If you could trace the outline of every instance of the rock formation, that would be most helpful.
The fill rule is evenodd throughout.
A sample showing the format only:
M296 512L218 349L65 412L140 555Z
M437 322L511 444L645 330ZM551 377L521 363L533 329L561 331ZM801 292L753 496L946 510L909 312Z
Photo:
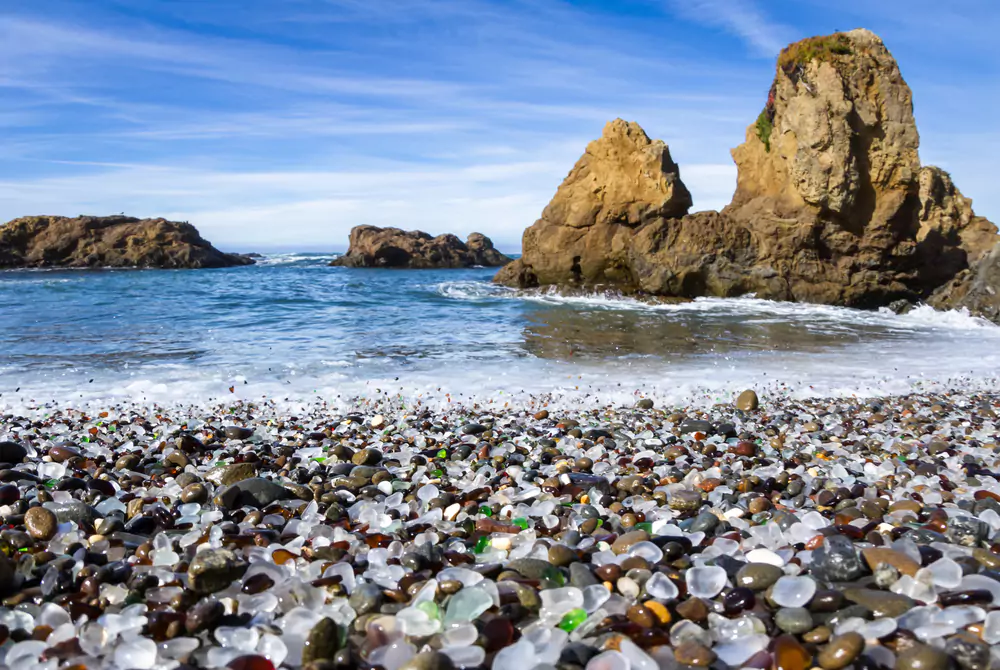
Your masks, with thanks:
M996 242L996 226L972 212L971 206L941 169L920 166L911 94L896 63L879 38L867 30L856 30L794 43L781 53L765 109L747 131L745 142L732 152L738 169L738 184L732 203L721 212L686 213L691 201L663 142L651 142L637 125L617 120L607 125L602 138L590 144L538 221L523 234L523 257L501 270L495 281L515 286L564 285L602 287L680 297L756 295L765 298L867 307L886 305L896 300L921 301L981 259Z
M478 266L497 267L507 264L511 259L497 251L489 238L479 233L472 233L464 244L456 235L446 234L435 237L420 231L405 231L395 228L381 228L373 226L357 226L351 230L349 248L347 253L331 262L332 266L353 267L426 269L433 268L458 268Z
M36 268L57 267L80 268L114 267L159 268L216 268L254 264L248 257L220 252L201 236L192 224L161 219L140 219L123 216L96 217L84 216L74 218L53 216L18 217L0 227L0 268Z

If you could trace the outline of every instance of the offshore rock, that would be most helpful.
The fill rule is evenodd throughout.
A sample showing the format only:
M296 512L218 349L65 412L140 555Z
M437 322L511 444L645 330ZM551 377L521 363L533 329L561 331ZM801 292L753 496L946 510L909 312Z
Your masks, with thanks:
M606 124L601 138L590 143L536 223L525 231L522 242L523 256L503 269L497 276L497 282L525 287L556 284L589 285L634 283L628 253L636 230L646 223L683 216L691 206L692 200L666 145L661 140L652 141L638 124L617 119Z
M686 298L705 296L729 297L753 293L760 298L873 308L901 300L919 302L979 262L996 243L996 226L975 213L944 171L919 165L919 137L912 111L912 95L894 59L879 38L864 29L794 43L781 53L767 103L757 121L749 126L744 143L732 151L739 175L733 202L722 211L685 215L692 201L664 144L651 141L637 125L617 120L606 127L603 137L590 145L538 221L523 233L523 257L503 269L496 282L523 288L548 285L595 288ZM989 294L970 277L968 290L955 289L951 302Z
M478 266L499 267L509 263L511 259L497 251L489 238L479 233L472 233L464 244L456 235L446 234L433 237L423 231L405 231L395 228L381 228L373 226L357 226L351 230L349 248L347 253L331 262L331 266L354 267L427 269L432 268L458 268Z
M167 268L218 268L255 264L248 256L223 253L202 238L194 226L185 222L175 222L160 218L144 219L122 216L94 217L31 216L15 219L0 226L0 268L45 268L49 267L92 268L104 267Z

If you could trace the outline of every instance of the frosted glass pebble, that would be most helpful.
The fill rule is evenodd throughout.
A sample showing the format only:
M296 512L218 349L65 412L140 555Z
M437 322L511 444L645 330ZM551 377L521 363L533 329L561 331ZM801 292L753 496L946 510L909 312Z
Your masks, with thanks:
M772 550L764 548L758 548L752 550L746 554L747 561L751 563L765 563L781 567L785 566L785 560Z
M471 621L493 606L493 600L491 596L481 589L475 588L464 588L452 597L448 605L445 617L445 624ZM580 599L582 605L582 593Z
M4 666L12 668L29 668L34 666L38 663L39 657L45 650L48 646L44 641L28 640L13 644L7 651L7 655L4 661Z
M583 609L589 613L595 612L598 609L611 598L611 593L601 584L589 585L583 589Z
M930 641L947 637L956 633L958 628L952 625L931 623L917 628L913 630L914 635L923 642L930 642Z
M630 670L630 662L624 655L616 651L606 651L592 658L586 665L586 670ZM498 667L494 664L494 670Z
M661 600L668 601L676 599L679 593L677 586L667 576L662 573L656 572L646 582L644 586L647 594L651 597Z
M767 648L770 640L764 633L740 638L735 641L715 646L713 650L722 661L733 667L738 667L756 653Z
M180 637L164 641L158 644L158 654L161 659L170 660L183 660L199 647L200 644L198 639L189 637Z
M880 639L890 635L897 630L897 622L891 618L880 618L866 623L857 631L864 637L869 640Z
M461 668L481 666L485 659L485 651L482 647L474 646L456 646L443 648L442 652L450 658L455 666Z
M783 576L776 581L771 590L771 599L778 605L782 607L804 607L814 597L816 590L816 583L812 578L803 576Z
M397 670L411 658L415 655L417 651L415 646L404 641L398 641L387 645L376 648L369 653L368 662L372 665L380 665L386 670Z
M983 641L990 645L1000 644L1000 611L994 611L987 614L984 621L983 629L981 635Z
M473 645L478 638L478 631L475 625L468 623L462 623L450 627L441 634L442 647L446 648L453 647L463 647ZM602 586L601 588L607 592Z
M935 612L931 619L931 623L939 623L953 625L959 627L964 627L970 624L979 622L984 620L987 616L986 612L983 608L975 606L954 606L946 609Z
M527 668L533 668L536 664L535 646L529 641L523 638L515 644L506 647L500 650L493 659L492 670L524 670Z
M114 656L115 663L122 668L144 670L152 668L157 664L157 646L155 642L149 639L140 637L131 640L120 642L115 649Z
M983 575L971 574L963 577L960 583L959 590L975 590L980 589L990 591L993 595L993 605L1000 605L1000 582Z
M215 639L223 646L244 649L252 649L256 647L259 640L259 634L255 629L223 626L219 626L214 632Z
M693 567L688 569L685 575L686 582L690 596L702 598L713 598L721 592L727 583L727 573L723 568L715 566L706 566L704 567Z
M627 638L621 638L619 645L620 653L627 659L630 664L630 670L659 670L658 664L644 651Z
M657 564L663 559L663 551L657 546L651 542L643 541L635 544L630 547L627 553L628 556L636 556L644 558L651 564Z
M962 576L962 569L956 562L944 556L926 567L931 572L934 585L941 589L955 589L961 584Z

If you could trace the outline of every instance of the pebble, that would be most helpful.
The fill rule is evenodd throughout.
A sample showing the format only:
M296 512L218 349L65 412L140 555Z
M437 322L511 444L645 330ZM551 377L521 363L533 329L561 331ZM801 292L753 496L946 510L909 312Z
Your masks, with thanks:
M114 407L104 416L46 407L45 415L0 417L0 456L11 455L0 475L0 637L9 658L45 652L51 659L95 667L161 667L177 661L196 667L265 668L427 668L630 667L643 670L680 665L808 670L895 664L902 668L990 670L990 645L1000 644L999 495L991 487L1000 468L1000 432L994 426L1000 395L880 398L876 420L872 403L846 399L797 400L775 395L761 412L758 399L699 408L660 407L641 398L633 406L583 410L546 396L523 408L449 403L447 411L387 398L361 402L345 416L321 406L280 412L274 404L232 402L218 409ZM108 625L121 629L114 644L101 643ZM861 659L865 636L880 641Z
M950 659L947 653L928 645L917 644L897 654L895 670L948 670L950 663Z
M734 582L736 585L746 587L756 591L763 591L769 588L785 574L781 568L767 563L749 563L741 568L737 573Z
M42 507L32 507L24 514L24 524L29 534L36 539L46 541L54 537L56 533L58 522L55 514L49 510Z
M222 590L243 574L247 567L232 551L225 549L206 549L197 553L191 562L187 572L188 581L192 589L197 593L207 594Z
M817 656L817 663L825 670L839 670L851 664L858 658L865 647L865 638L857 632L847 632L834 638L820 650Z
M774 618L775 625L784 632L795 635L799 635L811 630L815 627L812 615L807 608L799 607L786 607L780 609L775 613Z
M758 409L759 405L759 400L757 394L752 390L744 390L736 399L735 405L738 409L746 411L753 411Z

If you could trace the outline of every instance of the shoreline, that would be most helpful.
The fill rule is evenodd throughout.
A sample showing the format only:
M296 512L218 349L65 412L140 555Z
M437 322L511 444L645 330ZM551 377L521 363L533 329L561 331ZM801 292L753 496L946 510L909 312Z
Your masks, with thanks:
M646 397L626 407L565 407L544 396L516 405L459 403L436 409L384 397L343 410L317 405L304 411L238 401L214 408L106 407L101 411L41 408L35 416L0 415L0 458L14 464L0 473L3 556L0 561L1 620L9 631L0 662L110 660L131 667L258 667L268 657L273 667L496 668L529 667L533 660L582 668L729 666L808 668L835 664L944 670L950 658L1000 661L988 645L1000 642L1000 393L965 392L860 399L761 397L759 410L738 410L731 401L705 408L661 407Z

